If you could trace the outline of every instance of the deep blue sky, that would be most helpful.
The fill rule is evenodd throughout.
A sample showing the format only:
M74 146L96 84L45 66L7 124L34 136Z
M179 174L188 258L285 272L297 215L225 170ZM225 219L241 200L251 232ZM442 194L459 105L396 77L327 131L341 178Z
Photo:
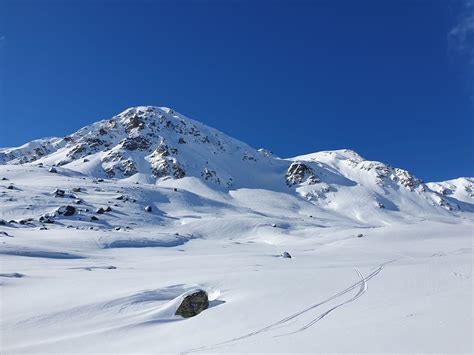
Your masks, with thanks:
M143 105L169 106L186 115L216 128L257 148L265 147L284 157L330 149L351 148L370 160L379 160L411 171L426 181L474 175L472 72L468 58L450 40L448 35L462 17L462 1L363 1L144 1L46 1L0 0L0 51L1 55L0 146L15 146L43 136L62 136L100 119L108 118L130 106Z

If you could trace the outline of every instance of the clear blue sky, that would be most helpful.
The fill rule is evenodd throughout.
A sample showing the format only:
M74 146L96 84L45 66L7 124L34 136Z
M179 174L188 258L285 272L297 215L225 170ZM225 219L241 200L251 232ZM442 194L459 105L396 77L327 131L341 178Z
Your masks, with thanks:
M461 23L466 9L462 1L419 1L413 0L359 1L112 1L83 1L0 0L0 56L1 71L0 146L15 146L43 136L62 136L100 119L108 118L130 106L143 105L167 106L248 143L256 148L265 147L284 157L331 149L351 148L370 160L378 160L407 169L427 181L474 175L472 66L461 37L453 41L449 33Z

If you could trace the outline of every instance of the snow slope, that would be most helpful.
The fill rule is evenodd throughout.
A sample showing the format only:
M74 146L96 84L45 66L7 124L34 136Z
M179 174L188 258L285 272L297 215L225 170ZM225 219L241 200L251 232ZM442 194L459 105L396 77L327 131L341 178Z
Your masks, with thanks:
M405 170L366 160L351 150L320 152L289 159L276 158L266 150L257 150L222 133L166 108L138 107L127 110L111 119L92 124L65 138L37 140L17 148L0 148L0 348L2 353L298 353L345 352L472 353L472 250L473 224L472 177L426 184ZM188 320L173 314L183 298L198 288L208 291L211 308ZM293 256L290 260L279 256L286 250Z

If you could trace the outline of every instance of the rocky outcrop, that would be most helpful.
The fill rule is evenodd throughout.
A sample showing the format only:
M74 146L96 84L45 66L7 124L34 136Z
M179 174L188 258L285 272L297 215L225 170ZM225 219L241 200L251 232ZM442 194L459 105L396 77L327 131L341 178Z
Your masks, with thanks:
M184 297L184 298L177 310L176 309L175 315L181 316L185 318L189 318L197 315L209 307L209 302L207 293L203 290L199 290Z
M394 169L395 173L394 181L396 181L401 185L408 189L412 190L422 184L423 182L422 180L417 178L406 170L405 170L397 168Z
M123 148L130 151L139 150L145 150L149 149L151 145L150 141L146 138L144 137L138 136L136 137L129 137L123 140L121 144Z
M314 172L313 169L306 164L299 161L297 161L292 163L289 167L285 176L287 185L290 186L306 182L310 185L320 182L320 180Z
M183 167L178 163L176 159L172 158L167 159L165 158L159 158L160 157L154 154L150 159L150 163L152 172L155 177L158 178L168 177L178 179L185 177L186 173Z

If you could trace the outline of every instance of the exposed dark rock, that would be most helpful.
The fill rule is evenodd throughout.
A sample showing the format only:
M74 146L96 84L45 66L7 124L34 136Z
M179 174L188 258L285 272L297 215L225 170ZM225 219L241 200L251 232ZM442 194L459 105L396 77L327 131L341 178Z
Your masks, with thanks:
M245 153L242 158L242 160L247 161L257 161L257 159L248 153Z
M48 171L51 173L57 173L57 169L55 167L51 167Z
M60 215L67 216L71 216L75 214L76 212L76 208L72 206L68 205L64 206L62 206L57 209L57 213Z
M145 206L145 208L144 208L146 212L152 212L152 207L150 206Z
M31 223L34 219L32 218L26 218L28 219L23 219L19 221L19 224L24 225L28 225L33 223Z
M9 179L5 177L1 177L3 178L0 180L5 181L7 181Z
M219 184L220 182L220 180L218 176L217 175L216 171L212 170L208 168L204 168L201 172L201 176L206 180L210 180L215 182Z
M14 186L13 185L9 185L8 187L7 185L7 189L12 190L14 189Z
M284 258L292 258L292 256L286 251L284 252L283 252L281 256Z
M407 171L402 169L395 168L395 174L399 183L403 186L411 190L420 185L424 182L411 174Z
M44 223L54 223L54 214L48 213L46 213L39 217L39 222Z
M104 214L105 212L104 208L100 207L102 208L97 209L96 212L98 214Z
M292 186L296 184L302 183L307 180L309 184L314 184L320 182L319 178L315 174L312 168L311 168L304 163L298 161L291 164L287 171L286 176L286 182L288 186Z
M24 274L18 273L14 272L16 273L0 273L0 277L15 278L21 278L25 276Z
M125 149L133 151L134 150L144 150L148 149L151 145L151 144L146 138L139 136L135 137L129 137L125 139L122 143L122 145Z
M111 212L112 210L110 206L107 206L104 210L104 212Z
M53 193L54 195L54 197L64 197L65 195L65 191L60 189L55 189Z
M169 156L170 155L168 146L163 142L161 142L158 146L155 151L156 154L163 157L165 156Z
M178 144L186 144L186 142L181 136L178 141Z
M143 120L142 120L140 116L135 114L131 117L125 122L124 126L128 134L132 129L138 129L140 130L144 128L145 124Z
M71 191L78 193L76 192L81 192L81 190L82 192L81 187L75 187L71 189L73 190Z
M96 221L99 219L95 216L91 216L90 219L92 221Z
M360 238L364 237L364 235L362 234L358 234L357 237Z
M191 294L185 297L180 305L174 314L187 318L192 317L197 315L209 307L209 303L208 296L206 292L202 290L198 290L198 291Z
M185 172L183 168L177 163L173 163L172 167L173 175L176 179L180 179L184 177L185 177Z

